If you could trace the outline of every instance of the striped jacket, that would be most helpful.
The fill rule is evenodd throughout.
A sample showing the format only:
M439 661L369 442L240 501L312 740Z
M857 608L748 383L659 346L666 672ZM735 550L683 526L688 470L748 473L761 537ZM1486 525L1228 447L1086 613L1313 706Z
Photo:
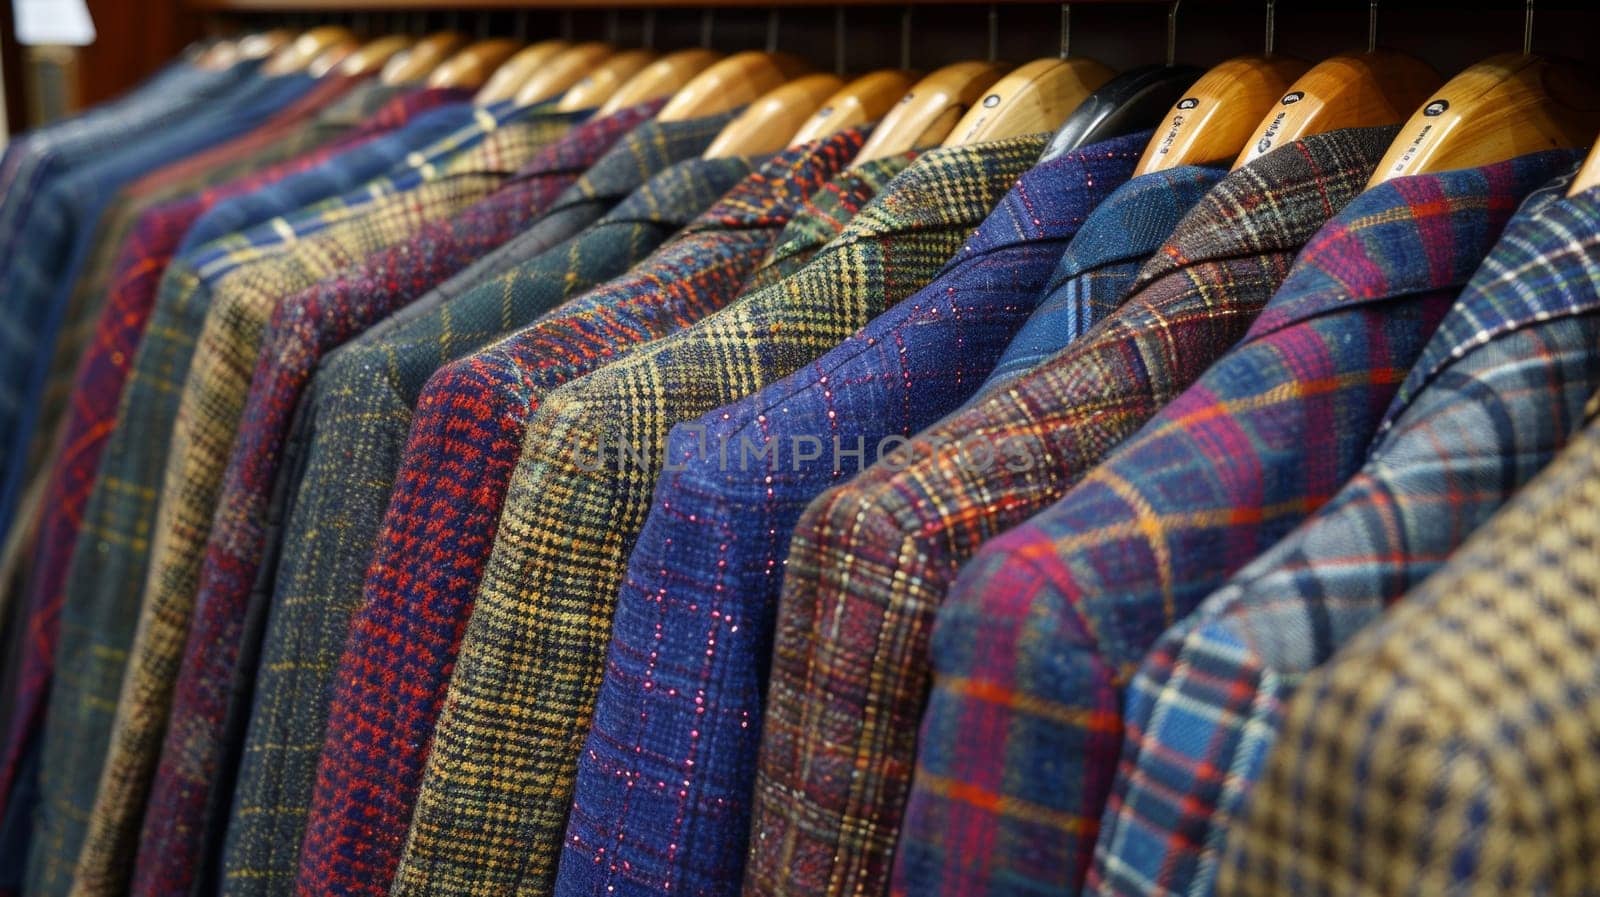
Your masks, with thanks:
M884 892L894 844L922 834L900 828L910 781L918 718L928 691L926 640L932 617L959 565L982 541L1047 504L1234 340L1284 276L1292 256L1331 210L1362 186L1388 135L1341 133L1299 143L1221 181L1144 267L1125 305L1043 366L917 436L907 452L818 497L803 514L791 540L780 603L757 777L746 890L756 894ZM1045 456L1036 470L1014 471L1017 443Z
M441 717L393 894L546 893L553 884L579 751L598 689L615 599L631 544L643 522L669 428L766 386L816 358L886 308L925 285L1043 148L1041 136L926 153L899 175L799 272L547 396L529 425ZM478 775L485 751L498 758L496 775ZM485 710L498 706L538 709L537 713L509 715ZM602 457L608 442L615 457Z
M1229 897L1257 895L1446 894L1470 897L1510 894L1587 895L1600 876L1600 778L1594 746L1600 726L1600 615L1594 599L1600 588L1600 428L1600 400L1590 405L1587 428L1435 574L1305 681L1283 708L1278 747L1267 754L1253 797L1228 836L1215 893ZM1588 246L1566 258L1595 278L1593 229L1559 238Z
M1088 884L1093 894L1211 894L1225 834L1236 824L1296 683L1395 600L1436 570L1462 541L1557 453L1581 422L1584 402L1600 388L1600 282L1581 257L1600 236L1600 219L1593 201L1558 202L1571 178L1562 177L1525 203L1403 382L1363 468L1319 512L1246 567L1157 643L1128 686L1126 738ZM1441 182L1462 182L1452 206L1478 198L1482 170L1446 173Z
M593 215L633 193L633 199L579 236L466 293L444 298L456 276L325 358L301 404L300 425L312 437L302 458L286 457L279 466L302 481L280 487L294 494L282 546L282 580L257 583L244 622L254 616L262 645L259 664L241 668L234 690L241 705L254 698L243 737L237 787L222 856L222 885L230 895L284 894L293 887L325 724L332 676L345 642L418 393L436 367L547 311L566 297L621 273L712 203L730 184L698 178L686 194L634 189L666 165L700 154L730 117L722 115L671 123L648 122L634 129L574 184L516 243Z
M1124 687L1153 642L1235 572L1329 499L1359 468L1385 410L1437 326L1520 202L1571 159L1571 153L1550 153L1456 177L1404 179L1369 189L1337 214L1304 249L1287 280L1240 342L1053 506L985 546L963 570L938 615L931 646L935 684L924 723L908 825L920 832L993 837L1009 847L993 859L905 855L906 889L1010 891L1018 880L1082 884L1120 749ZM981 758L971 748L974 732L994 733ZM1049 871L1066 865L1069 877Z
M745 400L673 428L665 451L672 464L661 477L618 597L604 677L579 766L556 891L563 894L641 894L663 887L694 894L737 894L741 885L767 660L786 540L773 537L790 531L808 501L833 483L851 477L884 440L909 436L952 411L980 386L1012 334L1029 318L1064 250L1127 179L1150 136L1148 132L1101 143L1033 167L1018 181L930 284L878 317L820 359ZM776 453L775 464L748 461L747 445ZM670 854L665 845L692 836L696 849ZM860 449L854 466L842 455Z

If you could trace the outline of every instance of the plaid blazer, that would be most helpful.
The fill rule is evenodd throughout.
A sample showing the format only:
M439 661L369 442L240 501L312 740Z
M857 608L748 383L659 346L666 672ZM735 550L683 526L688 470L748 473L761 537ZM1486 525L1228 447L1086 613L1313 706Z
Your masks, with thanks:
M336 676L328 729L301 859L300 890L309 892L331 881L340 892L386 894L399 859L433 728L492 537L523 429L543 394L641 343L687 325L731 300L803 201L856 155L866 132L852 129L778 155L744 180L674 239L625 275L591 291L509 339L441 368L423 390L368 576L364 596ZM703 179L704 160L674 169L674 176ZM401 695L382 684L397 678L408 685ZM712 160L718 165L752 166L732 160Z
M18 484L0 491L0 538L8 528L14 503L20 496L22 477L11 470L24 464L55 339L77 278L97 234L96 224L119 189L130 180L186 154L217 143L260 122L305 91L314 79L303 76L266 81L227 104L227 113L215 109L173 127L132 140L128 146L53 182L28 209L23 245L0 273L0 414L0 467L6 482Z
M1411 178L1369 189L1336 215L1303 250L1290 276L1241 341L1049 509L988 544L967 564L939 612L931 643L935 684L926 713L907 825L918 851L902 855L907 891L1005 888L1017 880L1082 885L1122 739L1122 689L1153 642L1234 572L1322 504L1358 469L1385 410L1436 327L1521 201L1572 155L1561 152L1449 178ZM945 837L993 837L1009 849L992 859L934 858L931 847ZM961 728L995 734L987 760L957 742Z
M972 397L976 402L992 388L1036 368L1079 337L1120 305L1143 264L1162 244L1182 219L1228 171L1217 166L1185 166L1140 176L1120 186L1094 212L1068 246L1049 281L1046 295L1021 329L1015 334L985 383Z
M152 860L167 868L163 878L178 879L192 875L209 785L216 775L227 689L239 649L242 620L261 551L262 523L290 416L321 355L521 229L617 139L652 114L660 104L652 102L584 125L539 151L534 159L488 197L452 216L426 222L409 238L277 305L263 335L255 371L206 546L196 597L194 617L177 685L161 766L156 777L140 843L166 846L141 859L141 869ZM495 180L466 186L459 165L450 179L463 202ZM490 139L474 155L499 154L501 163L516 163ZM215 745L208 757L193 744Z
M648 122L634 129L575 183L528 233L556 233L631 196L599 224L476 289L447 299L433 297L465 275L465 271L325 359L302 405L300 420L307 457L282 462L303 473L300 484L283 486L296 494L282 541L281 580L260 582L251 600L264 640L259 670L240 668L257 681L234 688L240 703L255 697L244 736L236 794L224 847L222 879L229 894L280 894L292 887L325 731L327 699L389 496L417 396L430 375L442 364L479 347L507 329L522 326L567 298L623 272L710 205L735 180L668 179L674 190L662 193L644 182L672 164L698 156L732 116L721 115L681 122Z
M1600 531L1600 400L1590 404L1588 428L1432 576L1319 670L1311 672L1283 708L1278 748L1266 754L1255 793L1228 837L1215 891L1220 895L1449 894L1453 895L1588 894L1600 877L1600 799L1594 742L1600 724L1600 677L1595 649L1600 633L1594 595L1600 594ZM1590 244L1589 253L1568 257L1594 275L1593 229L1561 237Z
M1594 202L1557 203L1570 178L1563 177L1527 202L1408 374L1363 468L1317 514L1249 565L1157 643L1128 685L1126 737L1089 879L1089 890L1098 894L1210 894L1224 839L1247 800L1295 683L1381 613L1383 607L1431 574L1466 537L1555 455L1581 422L1584 401L1600 387L1600 282L1580 259L1600 237ZM1482 174L1470 171L1445 174L1441 180L1469 182ZM1464 199L1482 195L1476 183L1460 191Z
M827 455L823 443L861 448L858 468L870 446L914 433L951 411L979 386L1011 336L1032 311L1062 253L1091 213L1127 180L1150 135L1146 132L1091 146L1028 170L933 281L816 361L747 399L672 429L665 451L673 466L663 472L617 599L605 671L588 737L583 744L556 891L561 894L635 892L664 888L696 894L737 894L742 880L754 763L784 539L807 502L831 484L854 474L842 457ZM740 462L747 442L773 462ZM691 837L696 849L672 853L667 844Z
M118 402L155 300L157 286L185 230L204 210L231 196L242 194L325 162L339 147L330 145L248 176L151 209L142 216L116 264L109 291L68 394L55 400L46 392L46 406L59 405L65 413L60 447L50 468L26 590L26 637L16 700L0 764L0 807L5 805L22 751L36 749L44 701L51 679L63 583L99 459L114 422ZM452 94L448 91L424 90L387 105L346 139L367 140L393 129Z
M389 195L365 215L306 240L271 262L238 268L216 282L215 299L197 343L180 402L150 550L149 571L110 746L77 873L76 893L111 893L127 887L128 864L137 845L141 853L131 881L134 895L188 890L197 817L205 805L205 787L214 773L215 755L195 746L211 742L204 719L189 715L166 743L163 790L148 790L177 685L185 686L186 707L206 699L194 690L207 690L218 677L225 683L232 650L215 644L238 636L228 625L228 607L193 605L206 541L250 382L251 363L261 354L263 333L275 307L302 288L361 263L366 256L413 236L429 221L452 215L482 198L524 164L540 146L564 132L571 122L561 116L545 116L492 130L481 145L443 166L437 179L412 191ZM184 645L197 609L197 636L212 641L185 656ZM202 664L199 668L180 668L180 659Z
M530 423L439 722L394 892L398 895L483 892L545 893L553 884L579 751L598 689L614 603L631 543L642 525L669 428L762 388L814 359L885 309L925 285L1043 148L1040 136L930 152L902 172L799 272L547 396ZM537 715L515 714L490 726L484 712L495 707L539 708ZM496 774L484 777L472 757L488 751L500 762ZM602 457L607 442L616 450L616 462Z
M1046 505L1235 339L1285 275L1293 254L1335 207L1359 190L1388 141L1385 133L1335 134L1296 144L1222 180L1190 214L1141 272L1125 305L1045 365L914 438L912 455L877 465L811 503L794 531L779 604L772 669L758 761L746 889L756 894L880 892L889 886L890 863L910 782L917 724L927 694L926 635L949 580L980 542ZM1049 461L1022 475L1014 470L1017 444L1034 445ZM999 464L967 459L981 447L1004 454Z
M180 257L167 269L117 415L120 422L107 443L85 516L63 595L57 669L81 669L82 677L53 683L43 744L42 789L48 803L37 816L41 834L30 862L42 881L64 882L70 878L107 745L111 711L119 690L149 555L158 487L167 458L170 427L214 288L235 272L263 263L292 258L312 235L331 227L382 238L387 223L406 221L416 208L380 189L384 202L365 191L328 202L316 216L291 223L279 218L246 235L234 237L195 256ZM362 214L387 206L388 214L371 217L363 224ZM186 627L187 618L166 622ZM266 264L262 271L279 270L279 265Z

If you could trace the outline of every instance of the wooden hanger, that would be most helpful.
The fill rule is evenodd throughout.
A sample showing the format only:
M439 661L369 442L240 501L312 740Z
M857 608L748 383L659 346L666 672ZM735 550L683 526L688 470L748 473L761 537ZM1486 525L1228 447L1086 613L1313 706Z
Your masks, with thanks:
M1225 61L1206 72L1171 108L1165 123L1157 130L1134 172L1135 176L1185 165L1213 162L1234 157L1240 152L1257 122L1281 99L1290 83L1310 67L1304 61L1285 56L1241 56Z
M1566 196L1574 196L1600 185L1600 142L1595 147L1591 149L1584 163L1574 177Z
M963 61L935 70L916 83L883 118L852 162L852 166L938 143L948 136L957 123L968 111L1005 72L1005 66L996 62Z
M192 64L200 68L216 71L227 69L240 61L238 46L238 41L227 39L218 39L197 54L192 55Z
M512 39L492 38L475 42L459 51L437 67L427 78L426 85L431 88L462 88L473 89L481 87L505 61L521 48L521 43Z
M826 99L817 112L800 127L790 139L790 145L796 145L820 139L845 129L881 120L911 88L915 82L915 76L908 71L886 69L873 72L855 79Z
M294 33L286 29L271 29L271 30L245 36L236 43L235 50L240 60L262 59L277 53L294 39Z
M343 62L360 49L360 45L355 39L338 41L331 45L315 58L306 69L307 74L319 78L336 70Z
M617 53L602 61L580 80L565 91L556 107L558 111L577 111L596 108L611 97L625 83L658 58L657 54L650 50L634 49Z
M825 101L845 86L843 80L831 74L816 73L799 77L772 90L755 100L717 135L702 156L707 159L759 155L778 151L789 145L789 137L819 110Z
M355 42L355 37L348 29L338 26L321 26L310 30L297 37L286 47L276 53L262 68L263 75L275 76L304 71L325 51L341 41Z
M1045 58L1027 63L999 79L957 123L942 145L960 146L1056 130L1093 91L1111 79L1115 72L1099 62L1084 58Z
M1119 74L1097 89L1069 115L1039 160L1048 161L1085 146L1155 126L1162 121L1168 110L1203 73L1197 68L1186 66L1147 65Z
M466 37L458 33L449 31L436 33L420 38L411 49L387 63L379 75L381 83L393 86L423 81L437 67L466 43Z
M553 39L536 42L520 50L498 68L474 97L474 103L482 107L514 99L517 90L543 66L572 45L568 41Z
M372 40L359 48L345 59L339 66L340 73L349 76L361 76L371 74L380 70L393 58L413 45L415 39L405 35L389 35Z
M618 52L611 45L601 42L587 42L575 45L563 51L535 72L530 79L520 86L513 101L519 106L526 107L557 97Z
M637 104L674 94L686 85L690 80L721 59L722 54L706 49L688 49L667 54L651 63L623 84L597 110L596 115L601 116L612 114Z
M663 107L656 119L663 121L676 121L716 114L747 104L788 81L810 71L809 66L797 57L784 53L769 53L758 51L747 51L732 55L709 66L685 84Z
M1240 168L1279 146L1309 135L1345 128L1399 124L1440 86L1442 78L1426 63L1410 55L1377 48L1367 53L1338 55L1317 64L1298 78L1261 121L1233 165Z
M1600 127L1600 93L1578 67L1532 55L1504 54L1473 65L1446 83L1408 119L1367 186L1371 187L1396 177L1484 165L1547 149L1585 146Z

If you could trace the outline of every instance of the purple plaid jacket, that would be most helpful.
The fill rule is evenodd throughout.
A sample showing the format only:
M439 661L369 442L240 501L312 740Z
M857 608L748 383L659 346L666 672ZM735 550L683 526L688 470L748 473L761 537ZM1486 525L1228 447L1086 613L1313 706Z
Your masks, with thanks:
M495 524L526 425L544 393L643 343L688 325L734 298L806 198L844 168L865 139L863 129L850 129L785 152L758 167L754 159L694 160L683 175L708 182L712 163L729 179L745 174L727 195L631 272L591 291L507 340L447 365L431 377L421 396L363 595L338 672L301 856L300 893L315 893L332 881L340 894L386 895L400 857L438 712L495 534Z
M656 892L664 881L687 893L737 895L741 884L762 701L785 539L807 502L830 485L852 475L882 438L914 433L951 411L981 385L1012 335L1032 313L1066 245L1094 209L1130 176L1149 133L1098 144L1036 167L1024 175L932 283L881 316L822 358L747 399L675 428L667 444L667 457L682 460L662 475L618 599L606 669L591 729L584 745L557 887L558 894L643 894ZM719 452L698 450L701 444L739 446L745 441L776 452L776 463L722 464ZM693 840L696 849L670 854L660 848L668 831ZM854 468L827 451L829 443L863 448ZM813 439L815 460L800 461L792 442ZM669 780L673 788L634 787Z
M1285 283L1239 343L1051 508L988 544L966 565L938 615L931 646L935 684L923 726L897 886L916 894L1039 892L1082 884L1122 740L1122 690L1152 643L1232 574L1328 500L1359 468L1386 409L1436 327L1521 201L1573 157L1561 151L1451 177L1419 177L1388 182L1358 196L1310 241ZM935 853L936 844L970 843L1000 845L993 853Z
M185 882L194 867L203 814L219 758L221 728L239 645L243 614L263 549L265 507L271 494L286 429L302 390L323 355L517 233L625 133L654 114L662 103L652 102L583 124L548 146L492 194L455 215L426 223L411 239L395 245L281 303L273 313L263 341L207 544L190 632L179 673L165 743L144 818L138 876L140 880Z
M813 501L794 530L781 594L758 766L745 889L756 894L877 894L887 889L915 755L917 726L928 690L927 633L950 580L981 541L1018 522L1065 492L1071 482L1191 381L1241 335L1287 272L1293 255L1328 216L1362 188L1395 129L1335 132L1288 145L1224 179L1202 200L1140 274L1123 306L1047 363L915 437L906 457L877 465ZM1001 845L961 840L961 854L990 855ZM1030 450L1031 469L1018 469L1018 448Z
M1089 878L1089 893L1104 895L1210 895L1224 838L1237 821L1277 732L1283 706L1302 677L1441 565L1460 543L1555 455L1583 422L1584 402L1600 388L1600 282L1582 258L1600 236L1600 206L1593 195L1561 200L1571 177L1561 177L1526 201L1404 381L1362 470L1319 512L1249 565L1157 643L1128 687L1126 739ZM1482 194L1483 169L1440 175L1461 198Z

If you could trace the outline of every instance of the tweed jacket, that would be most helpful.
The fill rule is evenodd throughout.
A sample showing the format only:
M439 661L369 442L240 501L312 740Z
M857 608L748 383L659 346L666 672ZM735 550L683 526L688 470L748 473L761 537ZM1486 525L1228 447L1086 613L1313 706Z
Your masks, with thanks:
M815 359L881 311L925 285L1037 155L1042 137L942 149L922 156L893 181L799 272L549 395L529 424L488 563L450 684L394 894L494 892L546 893L553 884L580 746L598 690L612 610L632 540L642 525L670 426L747 395ZM541 711L489 729L481 711L502 701ZM480 777L470 756L488 751L501 760L497 776ZM618 457L604 458L608 443Z
M497 128L476 148L445 165L437 179L412 191L388 195L366 216L325 231L270 263L238 269L218 281L182 394L153 535L139 627L131 652L102 781L78 869L77 893L115 892L126 886L127 866L137 845L142 847L131 883L134 895L188 890L196 817L205 805L204 787L214 772L215 756L194 746L207 741L205 721L191 715L167 743L166 788L151 794L149 787L176 681L188 687L190 701L203 700L191 690L208 688L211 669L180 670L209 526L267 322L276 306L298 291L418 232L428 221L448 216L482 198L524 164L538 147L562 134L569 122L549 116ZM227 638L226 608L206 608L199 634L213 640ZM222 652L216 677L226 682L231 650L207 645L188 656L209 659L202 651Z
M0 807L5 805L22 751L36 747L42 712L52 673L62 588L99 459L115 419L117 405L155 300L157 286L186 228L206 209L230 196L245 193L325 161L339 147L331 145L250 175L156 207L144 214L116 264L108 295L68 394L56 400L46 393L46 405L61 406L65 417L59 449L49 470L25 593L27 633L18 681L18 695L0 762ZM424 90L387 105L347 139L367 140L393 129L451 95L450 91Z
M758 761L746 889L757 894L883 892L889 885L890 863L910 782L917 722L927 694L926 639L934 612L957 569L981 542L1047 504L1238 337L1286 273L1292 256L1330 212L1361 188L1390 134L1340 133L1298 143L1224 179L1186 218L1140 273L1126 304L1045 365L917 436L908 451L823 494L806 509L793 533L778 611L772 669ZM1021 461L1035 456L1039 470L1017 471Z
M261 551L262 522L291 412L322 354L520 230L618 138L655 112L657 101L587 123L541 150L518 174L481 201L450 217L428 221L411 237L277 305L266 329L204 555L191 630L180 672L161 765L155 781L141 843L169 845L141 859L141 868L153 861L166 867L169 880L192 875L208 787L216 775L217 755L203 756L194 744L219 745L226 705L226 685L232 680L245 608ZM481 187L461 190L463 202ZM169 844L172 837L187 839L182 847Z
M730 117L718 116L668 124L649 122L633 130L575 183L529 233L558 229L629 197L602 222L477 289L417 312L430 293L325 359L303 403L302 426L312 428L300 485L283 538L282 580L263 583L251 600L266 628L223 863L224 884L229 894L280 894L292 889L324 733L331 682L355 609L419 392L437 367L491 340L506 328L524 325L569 297L622 273L710 205L743 174L744 166L699 165L703 177L667 177L658 191L649 176L700 154Z
M1505 894L1586 895L1600 879L1600 793L1593 742L1600 727L1600 678L1594 646L1600 642L1600 564L1594 548L1600 536L1600 404L1590 403L1588 428L1437 572L1320 669L1310 673L1284 707L1277 748L1267 753L1255 793L1227 840L1216 892L1220 895L1448 894L1469 897ZM1568 258L1593 273L1593 230L1563 237L1588 243L1589 251Z
M204 206L191 214L197 216L229 198L259 189L327 162L331 158L392 131L423 112L462 97L462 91L455 89L406 90L366 81L354 87L311 120L276 140L271 147L249 157L243 170L230 166L211 172L192 189L175 191L164 199L142 202L124 232L97 240L97 250L105 250L77 281L58 333L41 395L41 410L31 443L28 470L30 477L48 466L46 449L57 432L73 383L73 375L93 334L123 256L146 214L169 203L205 197ZM246 228L261 224L262 219L245 222ZM173 242L173 250L184 235L180 232Z
M1020 883L1082 885L1120 747L1124 687L1153 642L1235 572L1329 499L1359 468L1386 408L1437 326L1522 200L1572 158L1560 152L1448 177L1407 178L1369 189L1333 218L1303 250L1291 275L1238 344L1051 508L984 546L963 571L938 614L931 644L935 682L919 744L917 782L907 815L922 852L903 855L906 891L1009 890ZM982 833L1014 848L990 861L932 858L940 827ZM988 761L957 744L957 728L997 732ZM1011 806L1049 808L1056 824ZM1048 871L1065 865L1073 877L1054 878ZM1049 768L1048 780L1020 781Z
M1045 298L1012 339L981 390L976 391L972 401L979 401L990 389L1033 369L1081 336L1120 305L1143 264L1158 249L1182 219L1228 171L1217 166L1184 166L1139 176L1118 188L1093 214L1067 248L1050 279Z
M1225 835L1239 820L1295 684L1397 599L1436 570L1459 544L1557 453L1582 422L1584 402L1600 388L1600 283L1582 257L1600 237L1600 209L1589 199L1558 201L1571 178L1562 177L1526 202L1405 380L1363 469L1318 513L1246 568L1158 642L1129 685L1125 743L1090 877L1090 889L1099 894L1210 894Z
M385 894L398 862L433 727L494 531L521 432L542 394L627 351L630 346L681 328L728 302L767 254L779 232L806 199L856 155L866 132L853 128L783 153L749 175L695 222L626 275L597 288L501 343L447 365L430 379L420 398L363 596L338 673L300 867L300 889L304 894L332 880L342 892ZM381 684L397 674L409 685L398 697Z
M70 876L107 746L110 724L144 581L162 471L183 382L215 288L238 271L313 270L276 264L296 255L316 233L331 228L348 232L327 244L341 247L346 236L382 244L406 233L391 226L414 217L421 208L380 189L378 199L366 191L328 202L318 215L291 223L278 218L249 233L221 242L192 257L179 257L167 270L118 413L119 422L102 453L102 463L87 507L75 557L96 557L98 564L72 563L64 591L57 667L83 670L83 677L53 683L43 747L43 794L51 802L37 815L42 832L30 862L43 881L64 882ZM439 168L425 159L416 160L437 176ZM333 256L321 252L312 257L326 264ZM187 627L187 617L167 623ZM268 284L251 276L243 283Z
M829 353L759 393L673 429L665 451L674 464L662 474L618 597L606 667L589 734L583 746L556 891L563 894L643 893L664 887L696 894L737 894L741 884L766 666L785 542L768 534L790 531L807 502L830 485L857 472L840 457L826 455L825 443L858 447L857 467L863 466L868 447L917 432L954 409L982 382L1009 339L1033 309L1062 253L1091 213L1128 178L1150 135L1146 132L1095 145L1026 171L932 283L876 318ZM776 465L737 461L744 443L776 453ZM691 834L697 849L672 854L665 845ZM733 455L728 464L720 460L724 443Z
M255 126L307 89L313 79L306 77L274 79L228 105L228 111L203 114L174 127L130 141L130 145L53 182L27 210L25 243L0 273L0 429L0 470L8 483L14 479L10 469L24 463L51 352L77 276L92 246L99 218L121 186L177 156L221 142L241 130ZM0 538L9 526L12 508L21 491L0 493L9 506L0 507Z

